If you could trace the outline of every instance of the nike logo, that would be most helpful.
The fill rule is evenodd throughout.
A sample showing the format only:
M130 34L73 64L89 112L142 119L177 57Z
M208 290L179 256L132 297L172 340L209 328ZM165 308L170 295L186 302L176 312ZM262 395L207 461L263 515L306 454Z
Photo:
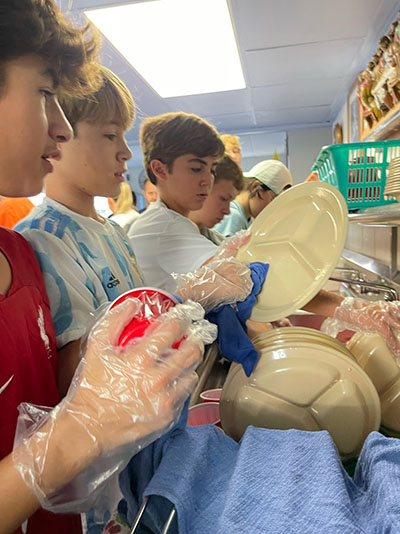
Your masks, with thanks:
M11 375L11 376L8 380L4 385L0 387L0 394L6 389L11 382L14 377L14 375Z

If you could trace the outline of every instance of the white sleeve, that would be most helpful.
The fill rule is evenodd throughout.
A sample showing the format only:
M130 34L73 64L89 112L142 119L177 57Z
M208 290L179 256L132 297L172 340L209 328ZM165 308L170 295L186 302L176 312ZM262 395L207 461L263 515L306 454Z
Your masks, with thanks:
M55 329L58 348L63 348L66 344L83 336L93 323L95 310L104 302L109 301L100 283L87 273L74 250L58 237L40 230L28 229L22 232L32 247L40 265L50 302L50 306Z
M183 221L178 220L170 223L165 231L159 236L158 245L158 260L161 267L170 274L174 272L183 274L197 269L203 265L203 263L216 254L218 247L201 234L192 224L189 220L187 224L182 224Z

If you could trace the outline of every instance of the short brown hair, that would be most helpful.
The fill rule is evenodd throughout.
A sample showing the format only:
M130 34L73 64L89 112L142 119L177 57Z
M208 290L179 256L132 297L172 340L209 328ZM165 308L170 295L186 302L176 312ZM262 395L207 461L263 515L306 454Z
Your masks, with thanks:
M225 153L223 157L217 163L214 169L215 172L214 177L214 184L215 184L222 180L227 180L231 181L235 188L240 192L244 187L244 179L242 171L238 164L227 154Z
M239 149L241 152L241 148L240 141L239 137L234 135L228 134L223 134L221 135L221 139L225 145L225 149L228 150L235 148Z
M186 154L193 154L199 157L213 156L219 159L224 153L224 146L215 127L200 117L182 112L176 113L168 113L148 118L143 122L140 133L140 140L146 173L151 182L156 185L158 180L151 170L151 161L157 159L166 164L171 171L174 160Z
M135 108L132 96L125 84L108 68L101 66L100 69L103 84L97 92L91 95L84 97L75 97L72 95L61 96L59 100L61 105L68 120L74 129L78 122L84 121L94 124L104 124L116 120L125 131L131 127L135 116Z
M78 29L67 23L60 11L52 0L0 0L0 93L6 83L6 66L9 61L26 55L35 54L42 58L48 65L56 85L60 85L60 91L70 93L83 95L92 92L98 88L100 81L97 62L100 42L97 31L90 24Z

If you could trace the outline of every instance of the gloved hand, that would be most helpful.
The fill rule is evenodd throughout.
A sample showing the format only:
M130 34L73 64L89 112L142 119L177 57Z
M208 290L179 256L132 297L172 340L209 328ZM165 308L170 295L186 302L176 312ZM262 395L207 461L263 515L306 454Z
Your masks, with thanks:
M344 299L341 304L336 308L333 318L326 319L322 325L321 331L335 337L341 331L346 329L358 331L375 332L381 333L385 338L388 345L397 356L400 356L400 343L397 336L400 332L400 301L395 301L391 302L381 301L370 302L349 297Z
M131 457L172 427L179 415L185 401L194 388L197 378L194 370L201 358L204 344L215 340L216 328L203 319L204 312L199 304L191 302L178 305L162 316L146 331L145 335L122 349L117 344L121 332L143 304L136 299L130 299L110 311L92 328L86 354L78 367L68 393L61 403L43 417L44 412L30 405L23 405L18 423L13 454L14 464L24 480L36 495L44 508L59 512L75 512L88 509L93 505L109 477L123 469ZM176 351L170 348L183 335L185 339ZM57 491L75 477L74 481ZM95 464L83 470L95 460Z
M178 284L176 292L183 300L190 299L200 303L207 312L226 304L233 304L246 299L252 290L253 284L250 269L245 265L237 261L234 257L240 247L250 239L250 232L242 231L224 241L217 253L213 258L199 269L193 272L183 274L171 273Z
M214 258L220 258L218 259L226 258L235 257L240 247L247 243L251 236L250 230L241 230L232 236L225 239L219 248Z

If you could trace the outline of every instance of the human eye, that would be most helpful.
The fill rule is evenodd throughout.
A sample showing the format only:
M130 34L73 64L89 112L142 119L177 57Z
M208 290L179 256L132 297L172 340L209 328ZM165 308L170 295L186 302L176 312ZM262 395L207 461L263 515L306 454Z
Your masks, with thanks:
M47 98L51 98L56 96L56 94L55 92L48 89L42 88L41 90L40 88L40 93Z
M195 173L200 173L202 171L202 167L193 167L192 166L191 171Z
M104 134L104 137L111 141L114 141L115 140L117 136L114 134Z

